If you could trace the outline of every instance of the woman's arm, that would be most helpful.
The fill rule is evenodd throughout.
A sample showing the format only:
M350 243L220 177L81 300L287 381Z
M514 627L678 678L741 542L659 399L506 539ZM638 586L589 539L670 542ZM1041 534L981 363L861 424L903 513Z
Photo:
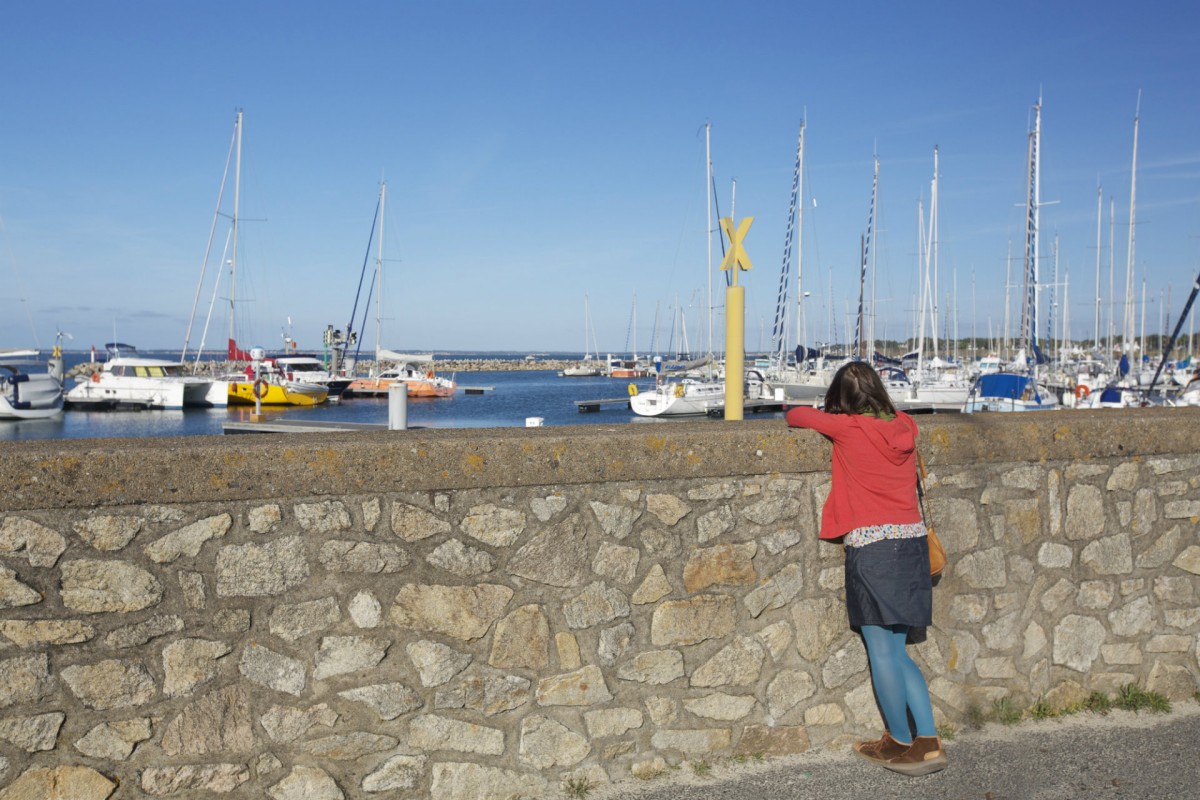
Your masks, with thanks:
M847 420L846 415L834 414L827 413L811 407L794 407L787 412L786 421L789 427L805 428L814 430L828 437L832 437L843 429Z

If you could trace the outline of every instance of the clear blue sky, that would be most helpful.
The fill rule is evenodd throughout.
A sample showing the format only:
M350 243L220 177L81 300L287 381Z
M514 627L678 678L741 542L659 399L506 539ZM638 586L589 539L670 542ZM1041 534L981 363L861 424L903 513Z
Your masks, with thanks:
M803 267L812 341L828 340L830 301L840 341L857 297L859 247L870 205L873 153L880 157L876 300L878 336L897 339L911 332L917 281L917 203L929 204L933 148L940 147L940 306L957 286L958 333L1000 336L1007 254L1021 257L1027 135L1034 103L1043 96L1042 200L1042 266L1047 281L1055 232L1074 335L1091 336L1095 301L1097 184L1103 187L1102 293L1108 303L1108 205L1115 203L1116 301L1123 300L1134 114L1141 90L1136 252L1137 313L1145 280L1147 329L1178 315L1200 264L1200 10L1195 3L844 3L754 2L197 2L48 0L6 4L0 38L0 347L51 345L56 326L73 333L75 349L117 338L145 348L177 348L183 343L237 109L245 109L238 339L275 348L289 317L301 347L319 348L322 329L349 321L381 179L388 184L384 346L404 350L583 350L585 293L601 351L626 351L635 294L638 350L649 350L657 310L664 342L674 308L683 308L691 343L703 349L706 291L704 124L710 121L718 202L727 215L736 180L736 217L756 217L746 244L755 269L739 278L747 293L747 345L753 350L771 336L798 127L807 118ZM209 344L224 344L224 311L217 312ZM202 317L214 289L203 288Z

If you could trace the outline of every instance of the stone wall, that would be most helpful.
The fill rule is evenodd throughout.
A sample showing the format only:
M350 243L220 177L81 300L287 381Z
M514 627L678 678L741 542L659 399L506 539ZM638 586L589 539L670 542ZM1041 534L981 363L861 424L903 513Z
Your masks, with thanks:
M0 453L0 797L392 798L559 797L568 778L597 784L659 774L683 760L791 752L881 730L861 642L845 625L840 547L816 542L817 521L828 486L828 444L775 422L703 423L267 437L28 442L0 449ZM923 418L933 517L950 553L950 566L935 590L935 623L913 648L929 678L938 720L961 724L970 710L1006 696L1021 707L1042 699L1057 706L1134 681L1174 698L1197 691L1200 620L1200 413L1183 409Z

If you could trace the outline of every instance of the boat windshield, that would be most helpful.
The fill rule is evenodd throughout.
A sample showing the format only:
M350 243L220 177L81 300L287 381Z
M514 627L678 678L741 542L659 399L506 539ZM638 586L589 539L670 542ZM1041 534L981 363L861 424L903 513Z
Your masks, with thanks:
M168 365L135 366L134 371L135 377L182 377L182 372L179 366L174 364Z

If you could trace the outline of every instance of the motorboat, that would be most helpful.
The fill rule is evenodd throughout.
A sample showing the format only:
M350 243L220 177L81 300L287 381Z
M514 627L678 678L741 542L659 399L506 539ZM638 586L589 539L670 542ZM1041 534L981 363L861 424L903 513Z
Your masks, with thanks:
M187 407L208 407L213 404L206 398L213 383L211 379L186 374L181 362L140 356L132 346L118 343L110 343L105 345L110 357L90 376L77 378L75 384L65 395L65 404L67 408L98 409L181 409Z
M647 377L653 373L653 369L648 360L643 358L638 358L635 354L632 358L625 359L608 355L605 372L609 377L623 379Z
M46 419L61 415L64 405L64 397L61 379L50 372L47 363L39 359L39 352L35 349L0 350L0 420L19 420Z
M268 356L266 363L272 364L283 376L286 380L323 386L327 389L328 396L335 397L342 395L353 379L330 372L318 357L307 355Z

